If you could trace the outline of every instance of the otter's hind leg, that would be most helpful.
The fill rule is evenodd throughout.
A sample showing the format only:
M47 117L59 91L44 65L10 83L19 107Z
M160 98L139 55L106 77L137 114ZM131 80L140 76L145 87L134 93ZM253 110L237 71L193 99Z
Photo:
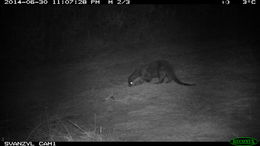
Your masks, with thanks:
M159 81L154 84L158 84L163 83L164 80L166 76L166 73L164 71L160 71L159 74Z
M167 79L166 83L170 83L173 79L173 77L169 75L167 75Z

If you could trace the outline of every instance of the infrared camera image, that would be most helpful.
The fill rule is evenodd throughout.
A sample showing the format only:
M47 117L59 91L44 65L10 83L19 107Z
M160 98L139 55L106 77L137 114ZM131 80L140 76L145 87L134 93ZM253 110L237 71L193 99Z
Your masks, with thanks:
M0 136L3 141L214 141L229 141L234 138L241 137L251 137L259 140L260 119L259 100L260 95L259 84L259 60L258 56L260 27L255 6L226 5L181 4L155 5L150 4L134 5L122 5L46 6L3 6L1 10L2 38L1 53L3 94L1 101Z

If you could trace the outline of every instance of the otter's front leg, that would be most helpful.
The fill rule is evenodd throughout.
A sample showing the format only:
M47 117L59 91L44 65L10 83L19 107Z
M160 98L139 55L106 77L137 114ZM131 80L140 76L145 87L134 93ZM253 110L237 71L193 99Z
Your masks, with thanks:
M151 75L149 74L145 74L142 79L146 82L150 82L152 79Z

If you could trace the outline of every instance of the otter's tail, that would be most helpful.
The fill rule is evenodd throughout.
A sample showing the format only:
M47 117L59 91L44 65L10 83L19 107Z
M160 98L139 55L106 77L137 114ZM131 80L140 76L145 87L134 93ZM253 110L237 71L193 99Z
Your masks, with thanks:
M191 83L187 83L183 82L177 78L176 74L173 75L173 80L177 83L181 85L190 86L195 86L197 84Z

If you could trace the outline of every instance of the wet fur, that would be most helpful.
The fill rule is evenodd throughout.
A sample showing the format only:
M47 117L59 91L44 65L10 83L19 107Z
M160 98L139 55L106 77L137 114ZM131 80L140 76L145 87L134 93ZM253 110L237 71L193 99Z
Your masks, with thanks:
M158 78L159 80L159 81L155 83L158 84L165 82L164 81L167 83L171 82L173 80L177 83L182 85L191 86L196 84L193 84L185 83L179 80L176 75L173 68L169 62L165 60L157 60L145 65L141 66L134 71L128 78L128 85L131 86L135 86L143 83L144 82L149 82L154 78ZM132 82L133 84L130 83Z

